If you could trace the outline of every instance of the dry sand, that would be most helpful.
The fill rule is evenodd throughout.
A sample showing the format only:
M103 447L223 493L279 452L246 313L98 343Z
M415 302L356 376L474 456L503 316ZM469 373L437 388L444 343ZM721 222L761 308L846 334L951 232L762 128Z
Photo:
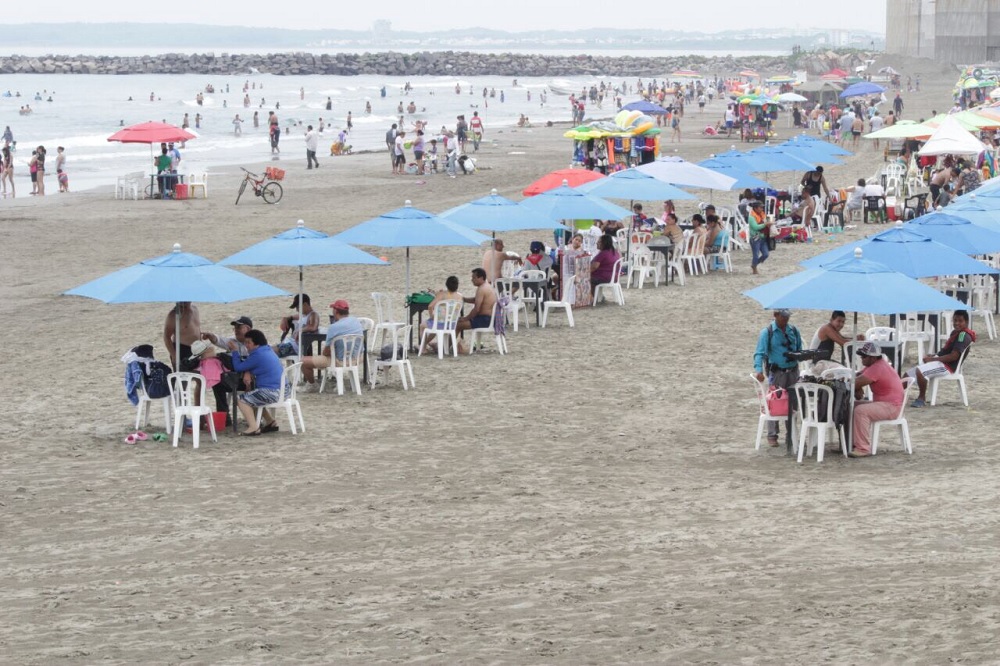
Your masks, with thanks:
M160 343L166 305L112 306L59 293L182 242L185 249L217 260L298 221L334 233L404 202L436 212L497 190L510 197L536 177L569 163L569 146L558 128L492 132L480 156L481 172L471 177L393 177L385 154L322 159L322 169L308 173L299 149L283 154L287 195L278 207L250 199L233 207L238 170L212 174L209 200L116 202L107 191L3 202L1 389L9 414L0 450L0 662L14 664L91 663L357 663L427 661L434 663L983 663L1000 661L996 505L1000 450L996 444L997 344L978 344L967 367L972 408L965 410L949 385L939 407L909 412L916 453L906 456L891 435L878 458L851 462L835 455L798 466L780 450L753 451L756 409L748 375L757 332L770 318L741 291L796 270L797 261L833 246L830 241L779 248L757 278L750 275L748 253L736 254L736 274L692 278L686 286L628 291L628 305L578 311L576 324L510 334L510 356L415 360L417 390L402 393L397 383L359 396L303 395L307 432L243 440L226 434L216 445L122 444L135 414L123 396L121 354L135 343ZM372 314L370 291L402 289L402 252L387 252L392 268L309 268L305 285L317 305L347 297L359 315ZM436 287L454 272L466 291L481 250L415 250L413 286ZM235 315L248 314L271 336L290 299L200 306L205 329L222 331ZM947 106L948 76L907 97L908 116ZM870 150L827 172L833 185L875 173L880 159ZM729 140L685 140L679 153L692 161L729 147ZM290 291L297 285L294 269L246 269ZM798 312L792 321L809 336L828 313ZM507 235L508 247L522 251L537 234ZM696 110L684 123L689 136L700 126Z

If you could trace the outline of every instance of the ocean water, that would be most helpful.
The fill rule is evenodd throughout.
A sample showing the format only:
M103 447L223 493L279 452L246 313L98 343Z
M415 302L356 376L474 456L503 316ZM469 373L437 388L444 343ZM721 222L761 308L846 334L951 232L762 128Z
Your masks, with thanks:
M182 148L182 173L196 172L223 165L252 164L272 159L265 126L268 111L277 109L282 128L290 128L290 133L282 135L280 160L304 160L304 134L306 124L318 126L320 117L328 126L320 143L320 156L328 155L329 148L352 111L353 131L348 142L357 150L384 149L384 135L393 122L398 122L397 104L415 102L417 113L403 113L406 130L418 119L428 121L429 137L444 125L454 130L457 115L480 111L489 141L492 129L515 126L521 113L527 115L535 126L550 120L570 120L568 94L601 81L589 76L561 78L519 78L517 88L510 77L431 77L345 76L67 75L0 75L0 93L22 96L0 97L0 126L10 126L17 144L15 174L22 195L27 191L27 165L33 146L44 145L53 164L57 146L65 147L71 189L80 190L113 185L118 174L152 168L151 153L147 145L110 143L106 139L121 127L148 121L164 121L179 126L187 112L191 130L199 136ZM588 107L588 116L613 116L613 101L607 100L603 110ZM237 112L244 121L242 136L234 136L232 121ZM243 106L243 84L251 84L249 109ZM496 89L496 98L483 97L483 88ZM259 113L260 127L254 128L251 119L254 111ZM19 108L30 104L33 114L19 115ZM198 91L205 94L202 107L195 100ZM408 80L413 88L407 95L401 91ZM197 112L202 116L200 129L194 127ZM207 83L214 85L214 93L203 93ZM372 113L364 113L366 100L371 103ZM547 103L541 104L541 92L547 91ZM386 98L380 96L380 87L386 86ZM455 84L461 85L462 94L455 94ZM333 110L324 109L329 96ZM49 190L58 189L52 177Z

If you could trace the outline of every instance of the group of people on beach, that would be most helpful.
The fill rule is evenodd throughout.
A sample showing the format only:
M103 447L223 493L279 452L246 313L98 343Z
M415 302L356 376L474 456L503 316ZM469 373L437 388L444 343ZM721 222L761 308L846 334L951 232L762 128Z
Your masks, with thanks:
M0 189L3 198L16 198L16 188L14 179L15 165L14 157L16 146L9 125L3 135L4 145L0 153ZM47 171L46 167L47 151L44 146L40 145L33 149L27 165L32 186L29 194L33 196L44 196L46 192L45 176ZM64 170L66 159L64 147L58 146L55 164L58 188L59 193L69 192L69 185L68 176Z

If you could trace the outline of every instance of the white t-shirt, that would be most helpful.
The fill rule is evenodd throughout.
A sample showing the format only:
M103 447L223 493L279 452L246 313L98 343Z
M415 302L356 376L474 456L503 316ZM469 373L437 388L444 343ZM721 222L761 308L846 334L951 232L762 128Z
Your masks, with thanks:
M404 136L396 136L394 143L394 151L395 155L400 156L404 155Z

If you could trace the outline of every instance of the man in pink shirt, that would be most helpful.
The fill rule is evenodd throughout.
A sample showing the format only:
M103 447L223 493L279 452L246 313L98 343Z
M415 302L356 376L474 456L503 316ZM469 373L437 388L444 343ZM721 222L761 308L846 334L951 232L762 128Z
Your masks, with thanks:
M855 388L856 398L860 396L863 388L867 386L872 390L873 401L856 401L853 411L853 449L849 454L853 459L871 456L871 424L876 421L894 419L898 414L904 398L904 392L901 380L891 365L883 358L880 347L872 342L867 342L857 352L865 368L855 380Z

